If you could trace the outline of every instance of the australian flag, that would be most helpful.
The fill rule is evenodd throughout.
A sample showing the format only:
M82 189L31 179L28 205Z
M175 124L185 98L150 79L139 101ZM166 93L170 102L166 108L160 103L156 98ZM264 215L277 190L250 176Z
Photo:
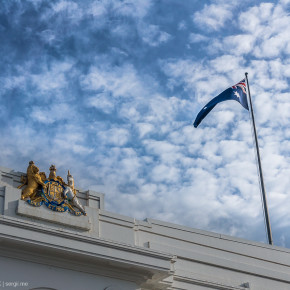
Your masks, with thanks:
M220 94L216 97L211 100L208 104L206 104L198 114L193 124L195 128L197 127L206 116L218 103L228 100L234 100L239 102L245 109L249 110L248 105L247 99L246 86L245 79L244 79L235 85L227 89Z

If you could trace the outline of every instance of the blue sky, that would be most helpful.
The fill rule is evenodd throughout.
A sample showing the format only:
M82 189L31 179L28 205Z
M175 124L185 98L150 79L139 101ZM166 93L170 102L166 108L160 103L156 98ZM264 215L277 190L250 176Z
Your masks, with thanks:
M244 77L244 72L248 72L256 119L274 243L281 246L290 247L290 129L290 95L289 91L290 65L289 57L290 51L290 1L239 1L229 0L211 1L147 0L51 1L46 0L20 1L13 0L0 2L0 122L0 165L25 172L29 161L34 160L41 170L48 172L50 164L56 164L58 175L65 177L68 168L74 176L77 187L106 193L106 209L140 219L148 217L252 240L266 242L266 238L249 113L236 102L230 101L219 104L203 121L196 130L192 124L199 110L212 98Z

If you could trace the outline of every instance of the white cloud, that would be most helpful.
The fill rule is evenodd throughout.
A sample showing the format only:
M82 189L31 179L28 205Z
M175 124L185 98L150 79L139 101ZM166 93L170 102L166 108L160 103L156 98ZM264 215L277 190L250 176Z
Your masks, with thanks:
M7 90L10 90L14 88L18 88L19 87L24 89L24 87L26 84L26 79L25 75L19 75L17 76L8 77L6 76L0 78L1 87L0 90L3 92Z
M135 102L131 102L123 104L121 106L118 113L120 117L135 123L137 123L142 117L138 109L133 106L136 105L138 106L141 102L137 102L139 101Z
M103 97L111 95L112 98L124 97L122 98L138 97L143 95L143 85L139 78L137 72L132 65L128 64L120 67L113 67L105 65L98 67L98 59L96 59L96 66L93 66L88 74L83 76L81 80L81 84L85 90L93 90L97 91L100 90L104 92ZM97 95L96 97L91 97L91 104L95 98L99 98L101 96Z
M50 18L54 18L54 22L62 22L62 16L63 16L70 21L70 24L75 24L79 23L83 16L83 11L79 5L76 2L72 1L59 1L51 5L51 9L47 9L45 13L40 16L42 20L46 21L45 20ZM54 17L57 16L57 19Z
M287 12L279 3L275 5L271 3L261 3L260 6L256 6L251 8L247 11L242 13L239 17L239 21L242 29L247 32L250 32L255 39L256 45L253 47L254 55L259 58L263 58L268 57L268 58L279 57L280 54L283 53L289 54L290 41L289 34L290 17Z
M143 41L149 45L154 47L167 42L171 39L171 35L168 33L164 31L161 31L159 27L156 25L146 25L144 24L139 26L140 28L141 36Z
M74 108L71 107L67 104L59 104L53 103L53 104L46 107L40 106L42 107L33 107L30 116L32 119L38 122L46 124L51 124L57 121L64 120L72 119L76 114Z
M249 35L243 34L245 35L239 35L231 36L224 38L222 47L222 51L227 51L233 54L234 55L238 55L238 56L249 53L252 51L254 44L255 39L252 35L248 34Z
M268 38L264 38L262 42L259 46L255 48L255 55L258 57L268 57L270 58L279 56L282 52L284 52L288 54L290 53L289 49L290 45L289 39L290 37L290 33L287 31L285 31ZM290 25L290 20L289 23Z
M114 102L114 101L110 96L108 93L100 93L95 96L88 99L87 104L88 106L96 108L103 111L104 113L111 114L115 107Z
M107 130L98 132L98 136L100 141L100 143L107 144L114 146L123 146L128 142L130 138L130 134L129 131L123 128L114 128Z
M215 31L217 31L224 27L225 23L230 20L231 20L233 16L229 5L223 4L224 5L214 4L209 5L205 4L203 10L194 13L193 18L193 20L195 24L203 29L207 29Z
M59 2L54 4L52 8L53 8L53 10L57 12L64 11L74 11L78 9L78 5L74 2L68 1L61 1Z
M135 126L137 126L139 132L140 138L142 138L154 131L155 131L155 129L153 125L149 123L139 123Z
M41 67L44 69L38 74L29 74L31 75L24 74L26 78L26 82L31 81L36 88L38 92L47 96L50 92L54 90L59 92L52 98L62 97L59 94L60 91L68 86L66 78L67 73L72 69L74 63L69 61L63 61L61 62L56 62L52 64L50 68ZM23 74L23 67L21 71Z
M68 80L67 75L72 69L74 63L69 61L61 61L52 62L49 68L41 63L38 64L39 71L36 73L32 71L35 64L31 61L27 61L21 66L15 66L15 75L9 76L11 75L0 77L0 81L3 85L0 89L4 93L18 89L22 92L25 92L25 96L23 102L27 103L27 104L33 100L34 104L29 110L31 112L31 116L41 122L47 120L47 122L52 123L54 118L58 119L62 119L61 114L61 110L63 110L65 115L68 110L67 106L63 100L69 101L71 98L65 95L67 90L71 84ZM38 107L36 104L37 100L43 103ZM47 105L50 101L50 105L44 108L43 105ZM60 106L56 105L60 102ZM63 119L68 118L64 116Z
M210 66L214 68L214 70L218 73L228 73L232 74L238 68L244 65L244 60L242 57L233 55L232 54L229 54L225 55L219 56L210 61Z
M115 12L121 15L128 16L132 16L141 19L146 16L152 5L152 1L150 0L146 1L140 0L126 0L121 2L115 1L110 1L110 3L115 8L113 8Z
M162 164L153 168L152 173L152 179L156 182L162 182L175 183L179 181L179 169L171 166L170 167L163 164Z
M262 28L261 26L266 24L267 25L271 20L274 5L271 3L261 3L260 6L255 6L251 8L247 11L246 12L242 12L239 17L240 27L246 31L250 31L249 32L258 34L263 33ZM267 28L266 33L268 33L268 29Z
M208 39L210 38L203 35L196 33L191 33L189 37L189 42L192 43L196 43L206 41L210 40Z
M47 43L51 45L56 39L56 36L53 30L49 29L45 29L47 30L43 30L40 34L39 32L39 35L43 42Z
M131 26L130 26L127 24L122 24L117 26L113 28L112 29L112 34L119 37L124 38L128 37L131 32L132 32L131 30Z
M86 133L84 133L80 125L75 124L73 125L64 125L62 131L57 131L53 139L54 141L51 150L59 152L55 154L61 158L56 162L60 165L66 165L61 161L63 155L74 153L83 156L90 154L94 150L89 146L87 145L86 140ZM58 151L61 150L61 152Z
M186 22L184 21L182 21L178 23L178 30L185 30L187 27Z
M158 141L150 140L151 139L144 141L145 148L149 155L154 155L159 157L163 164L171 164L177 163L177 160L182 157L179 151L181 151L180 150L179 146L177 146L165 141Z
M99 27L105 26L107 24L105 22L101 22L102 17L106 15L112 15L112 17L121 17L120 20L121 21L110 23L110 29L112 33L116 36L124 38L126 37L130 37L130 34L134 33L130 24L125 21L122 21L123 17L128 17L133 19L136 21L136 25L135 29L139 33L142 40L147 44L154 47L158 46L163 43L166 43L171 37L169 33L160 30L159 26L152 24L148 25L144 20L150 10L152 6L152 1L144 1L140 0L134 1L130 0L120 1L103 0L101 1L96 1L92 3L88 13L90 13L99 21L98 24Z
M93 1L90 6L88 10L88 14L92 14L93 16L98 18L99 17L105 16L106 12L107 14L107 9L105 1Z

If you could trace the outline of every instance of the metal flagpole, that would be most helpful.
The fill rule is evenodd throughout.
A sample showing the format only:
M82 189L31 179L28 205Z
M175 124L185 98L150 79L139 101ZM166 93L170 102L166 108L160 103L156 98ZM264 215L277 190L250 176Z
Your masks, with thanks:
M266 193L263 178L262 168L261 163L259 150L258 141L255 123L254 115L251 97L249 88L248 77L247 78L248 73L246 71L245 75L246 79L248 98L250 103L250 109L254 134L255 144L258 163L260 182L263 200L263 204L264 212L266 223L267 231L268 241L270 245L273 245L272 235L271 230L270 221L269 217L267 204Z

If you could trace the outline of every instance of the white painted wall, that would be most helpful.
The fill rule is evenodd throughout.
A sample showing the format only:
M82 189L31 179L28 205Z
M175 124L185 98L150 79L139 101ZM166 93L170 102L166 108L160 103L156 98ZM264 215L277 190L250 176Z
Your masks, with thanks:
M46 289L69 290L94 289L98 290L111 289L109 288L121 290L135 290L138 286L134 283L96 275L82 272L81 267L78 271L68 270L68 269L45 265L45 261L42 261L43 264L30 262L17 259L13 259L4 257L1 257L0 264L0 277L1 285L0 289Z

